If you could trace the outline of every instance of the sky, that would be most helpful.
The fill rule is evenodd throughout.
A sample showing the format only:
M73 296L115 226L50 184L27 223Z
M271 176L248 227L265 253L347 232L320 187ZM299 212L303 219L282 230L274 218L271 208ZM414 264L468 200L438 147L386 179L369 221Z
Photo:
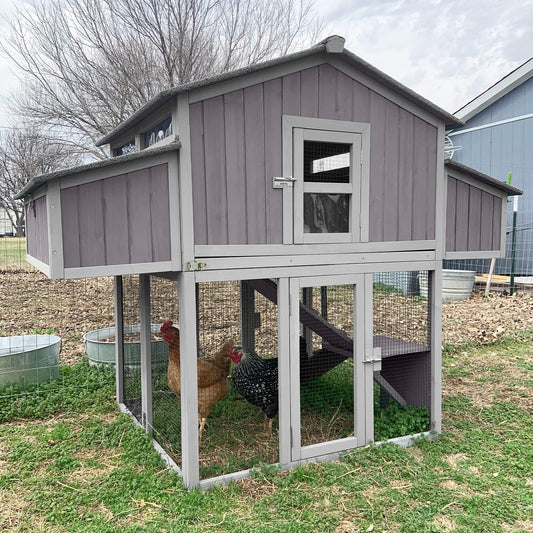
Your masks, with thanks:
M315 6L325 23L324 35L338 34L346 39L345 47L355 54L442 108L453 113L503 77L533 56L533 0L317 0ZM13 124L7 113L4 100L18 85L7 59L0 55L0 128ZM0 0L0 15L8 15L14 0ZM0 39L5 35L6 27L0 18Z

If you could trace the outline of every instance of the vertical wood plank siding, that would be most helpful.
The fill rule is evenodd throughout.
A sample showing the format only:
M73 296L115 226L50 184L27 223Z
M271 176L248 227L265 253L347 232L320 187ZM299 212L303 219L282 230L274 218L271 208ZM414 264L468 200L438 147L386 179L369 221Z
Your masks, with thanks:
M246 244L282 244L282 190L272 188L272 177L281 173L282 135L282 114L371 123L370 184L370 242L408 240L431 240L435 238L435 207L437 140L437 129L329 65L324 64L247 88L194 103L190 107L195 243L201 245Z
M29 255L45 264L49 264L48 222L47 215L46 196L42 196L26 207L26 223L27 251Z
M488 251L500 249L501 231L501 210L502 200L498 197L474 187L452 177L448 175L447 194L446 233L446 251Z
M67 188L61 190L62 221L64 264L68 268L165 261L170 260L170 231L168 189L168 172L167 165L163 164L138 171Z

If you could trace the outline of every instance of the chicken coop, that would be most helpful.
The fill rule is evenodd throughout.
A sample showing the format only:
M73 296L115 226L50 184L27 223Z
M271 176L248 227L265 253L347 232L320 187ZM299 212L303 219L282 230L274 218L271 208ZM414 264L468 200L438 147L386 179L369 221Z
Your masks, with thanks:
M98 142L109 147L110 159L33 178L18 196L25 201L28 261L52 278L114 277L117 397L120 408L131 415L153 438L154 446L189 488L210 486L249 475L252 470L269 464L286 470L307 461L335 459L343 453L379 440L408 445L415 435L428 435L441 430L441 316L442 260L446 258L500 257L505 249L505 220L508 197L522 191L443 157L445 128L462 122L397 82L344 48L344 38L333 36L305 51L161 92ZM124 357L124 339L134 323L140 326L140 361ZM153 354L154 333L168 343L168 352ZM420 292L421 279L428 290Z

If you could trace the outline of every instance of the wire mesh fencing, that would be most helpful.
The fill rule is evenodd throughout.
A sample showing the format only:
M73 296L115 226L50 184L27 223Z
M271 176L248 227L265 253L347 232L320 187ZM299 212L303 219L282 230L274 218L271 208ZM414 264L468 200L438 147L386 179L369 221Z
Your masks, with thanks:
M88 364L90 360L86 355L85 334L114 325L113 278L95 278L84 280L51 280L25 261L25 238L1 237L0 242L0 399L2 420L14 416L35 416L56 409L88 400L87 396L99 388L112 395L114 384L111 368ZM54 399L43 403L43 398Z

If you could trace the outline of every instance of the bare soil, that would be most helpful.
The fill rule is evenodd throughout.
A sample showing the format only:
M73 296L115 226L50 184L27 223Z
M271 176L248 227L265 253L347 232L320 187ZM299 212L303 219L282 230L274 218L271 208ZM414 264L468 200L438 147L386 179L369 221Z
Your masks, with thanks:
M36 333L54 333L62 338L61 364L74 364L85 352L82 337L87 332L114 325L113 278L96 278L80 280L50 280L38 272L0 272L0 336L6 336ZM491 296L487 299L476 293L470 300L443 304L443 343L461 343L472 341L478 344L488 344L515 331L533 330L533 296L527 293L510 296ZM404 324L405 316L395 312L397 307L404 307L403 295L388 294L386 298L386 303L375 309L376 317L380 314L387 315L388 322L398 321L397 328L420 336L422 327L417 323ZM173 308L168 306L168 301L176 301L169 292L169 288L165 286L155 297L155 301L167 302L157 306L152 318L156 321L171 319L177 320L177 304L173 302ZM130 294L129 322L134 323L139 310L135 308L135 297ZM238 309L226 309L226 317L238 318ZM214 296L211 305L221 308L221 303ZM223 337L231 336L234 331L220 331ZM418 322L415 312L411 318ZM271 350L265 346L266 353Z

